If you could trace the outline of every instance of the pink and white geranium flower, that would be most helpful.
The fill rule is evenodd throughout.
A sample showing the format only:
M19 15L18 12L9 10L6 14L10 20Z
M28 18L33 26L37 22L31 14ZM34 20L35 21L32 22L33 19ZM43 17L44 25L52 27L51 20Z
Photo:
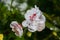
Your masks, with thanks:
M45 17L36 5L35 8L32 8L26 12L25 17L26 21L25 19L22 23L23 27L28 27L28 29L30 32L41 31L45 28Z
M21 25L16 21L12 21L10 25L10 27L11 27L13 32L15 32L15 35L21 37L23 34L23 30Z

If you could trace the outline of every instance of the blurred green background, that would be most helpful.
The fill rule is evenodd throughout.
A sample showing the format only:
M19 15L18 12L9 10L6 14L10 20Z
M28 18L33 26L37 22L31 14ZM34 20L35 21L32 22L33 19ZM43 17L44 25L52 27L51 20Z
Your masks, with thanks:
M4 38L2 39L7 40L60 40L60 0L0 0L0 34L3 34L4 36ZM25 31L23 36L20 38L15 35L14 32L13 33L10 27L11 20L12 21L18 21L19 23L23 23L22 22L24 19L24 13L29 9L32 7L34 7L34 5L37 5L39 8L43 13L44 16L45 14L46 20L46 26L44 30L40 32L36 32L32 33L28 32L25 28L24 32Z

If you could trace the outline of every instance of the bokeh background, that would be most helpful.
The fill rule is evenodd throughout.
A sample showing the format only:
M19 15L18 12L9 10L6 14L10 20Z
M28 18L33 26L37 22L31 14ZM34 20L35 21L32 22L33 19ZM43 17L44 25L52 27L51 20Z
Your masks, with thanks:
M60 0L0 0L0 34L3 34L3 38L4 36L3 40L60 40ZM33 5L37 5L39 8L43 13L43 16L44 14L46 18L46 22L45 25L46 23L45 27L46 26L44 30L40 32L37 32L31 33L27 30L25 28L24 32L25 31L23 36L20 38L15 35L14 32L13 33L10 27L11 20L12 21L18 21L19 23L23 23L22 22L24 19L24 15L27 10L33 7L35 6Z

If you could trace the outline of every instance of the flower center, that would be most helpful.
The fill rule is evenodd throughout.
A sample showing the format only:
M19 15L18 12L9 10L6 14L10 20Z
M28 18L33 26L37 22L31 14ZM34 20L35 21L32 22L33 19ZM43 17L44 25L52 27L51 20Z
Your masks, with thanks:
M36 14L37 13L34 13L31 17L30 15L30 20L34 21L32 20L35 18Z

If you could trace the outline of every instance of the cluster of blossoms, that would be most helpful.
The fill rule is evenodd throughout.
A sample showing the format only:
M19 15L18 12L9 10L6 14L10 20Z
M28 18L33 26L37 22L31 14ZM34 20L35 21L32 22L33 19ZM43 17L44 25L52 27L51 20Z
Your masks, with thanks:
M22 26L20 24L19 26L18 22L14 21L10 24L10 27L12 28L12 32L13 30L17 36L22 36L23 32L23 28L21 27L24 26L23 27L27 27L30 32L41 31L45 28L45 17L36 5L35 4L35 8L32 8L25 13L24 15L25 19L22 23L22 25Z
M20 11L23 11L26 10L27 7L29 5L26 3L27 2L27 0L24 0L25 2L24 2L20 4L17 2L17 0L1 0L1 2L4 2L4 4L8 8L8 10L10 10L13 11L13 9L11 8L11 5L12 7L16 7L17 10L19 8ZM11 4L12 1L12 4ZM16 6L18 6L16 7ZM19 7L17 8L17 7Z

